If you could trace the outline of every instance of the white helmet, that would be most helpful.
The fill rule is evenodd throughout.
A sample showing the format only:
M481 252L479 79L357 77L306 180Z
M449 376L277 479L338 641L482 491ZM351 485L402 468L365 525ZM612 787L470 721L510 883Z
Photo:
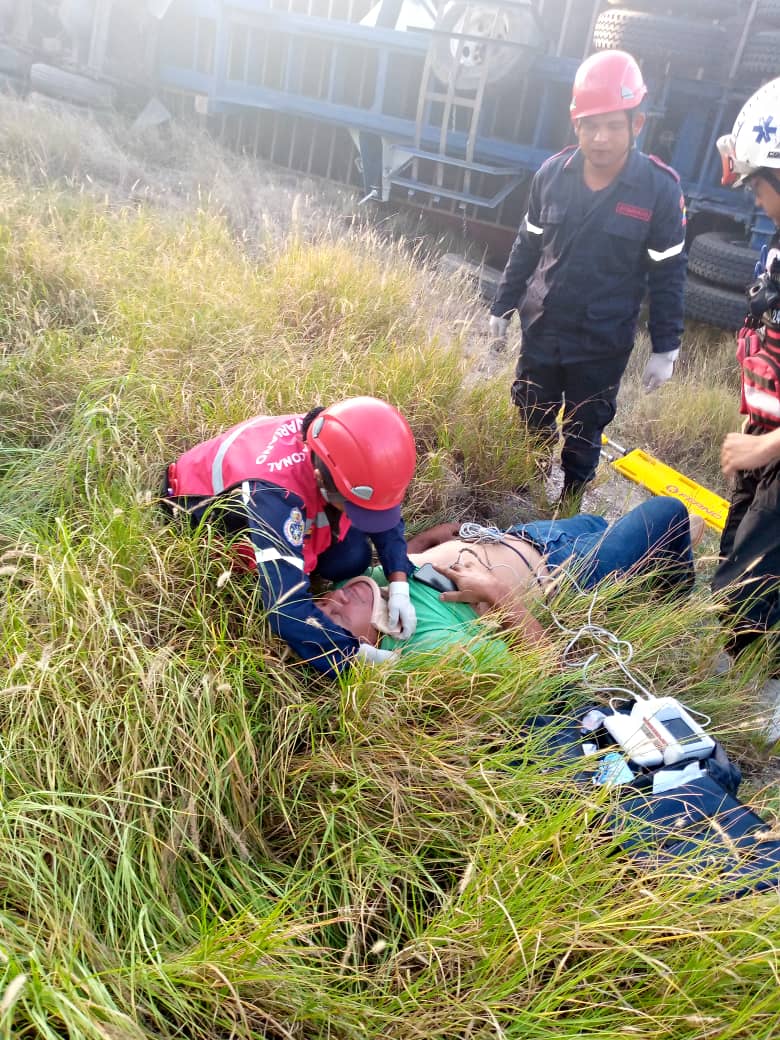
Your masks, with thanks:
M780 77L764 84L745 102L736 119L731 134L720 137L716 143L723 162L723 173L722 184L729 186L741 186L746 179L762 170L780 170ZM769 178L773 183L776 179L773 175Z

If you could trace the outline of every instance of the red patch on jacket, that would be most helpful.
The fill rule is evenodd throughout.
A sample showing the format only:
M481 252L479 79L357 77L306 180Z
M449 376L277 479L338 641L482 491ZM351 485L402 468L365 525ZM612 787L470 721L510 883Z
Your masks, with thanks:
M615 213L645 222L650 222L652 215L652 211L626 203L620 202L616 206Z

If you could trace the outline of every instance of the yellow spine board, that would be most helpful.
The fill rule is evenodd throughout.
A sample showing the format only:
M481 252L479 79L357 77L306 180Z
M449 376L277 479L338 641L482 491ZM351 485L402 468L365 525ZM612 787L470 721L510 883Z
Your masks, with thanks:
M730 504L717 494L703 487L640 449L634 449L626 454L612 461L611 465L630 480L645 487L654 494L674 497L682 501L690 511L702 517L709 526L718 531L723 531Z

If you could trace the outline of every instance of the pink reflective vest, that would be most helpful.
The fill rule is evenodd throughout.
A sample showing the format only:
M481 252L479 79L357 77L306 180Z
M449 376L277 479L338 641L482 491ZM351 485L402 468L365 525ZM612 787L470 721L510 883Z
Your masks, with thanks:
M743 328L738 335L737 357L742 369L742 393L740 410L742 414L748 414L750 423L768 429L780 427L780 332L771 327L765 327L763 340L756 330Z
M308 450L300 435L303 415L289 415L280 417L257 416L234 426L215 437L188 450L168 468L168 484L172 497L210 497L238 487L245 481L262 481L289 491L302 499L305 513L305 526L302 550L304 573L311 573L316 567L318 558L332 543L331 527L325 512L326 502L317 485ZM341 514L338 537L340 541L347 533L351 523L345 514Z

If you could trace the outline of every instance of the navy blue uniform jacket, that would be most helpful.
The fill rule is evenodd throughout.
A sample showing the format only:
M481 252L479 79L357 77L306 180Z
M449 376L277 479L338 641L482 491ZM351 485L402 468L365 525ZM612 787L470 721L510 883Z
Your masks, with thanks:
M508 318L516 308L521 319L524 349L533 350L534 331L560 332L566 344L564 362L629 355L633 345L638 315L645 292L649 291L649 328L654 353L678 349L683 328L683 294L686 264L684 200L676 173L656 159L633 148L621 173L605 190L590 193L583 182L583 156L577 148L569 148L545 161L532 181L527 215L517 236L497 290L490 313Z

